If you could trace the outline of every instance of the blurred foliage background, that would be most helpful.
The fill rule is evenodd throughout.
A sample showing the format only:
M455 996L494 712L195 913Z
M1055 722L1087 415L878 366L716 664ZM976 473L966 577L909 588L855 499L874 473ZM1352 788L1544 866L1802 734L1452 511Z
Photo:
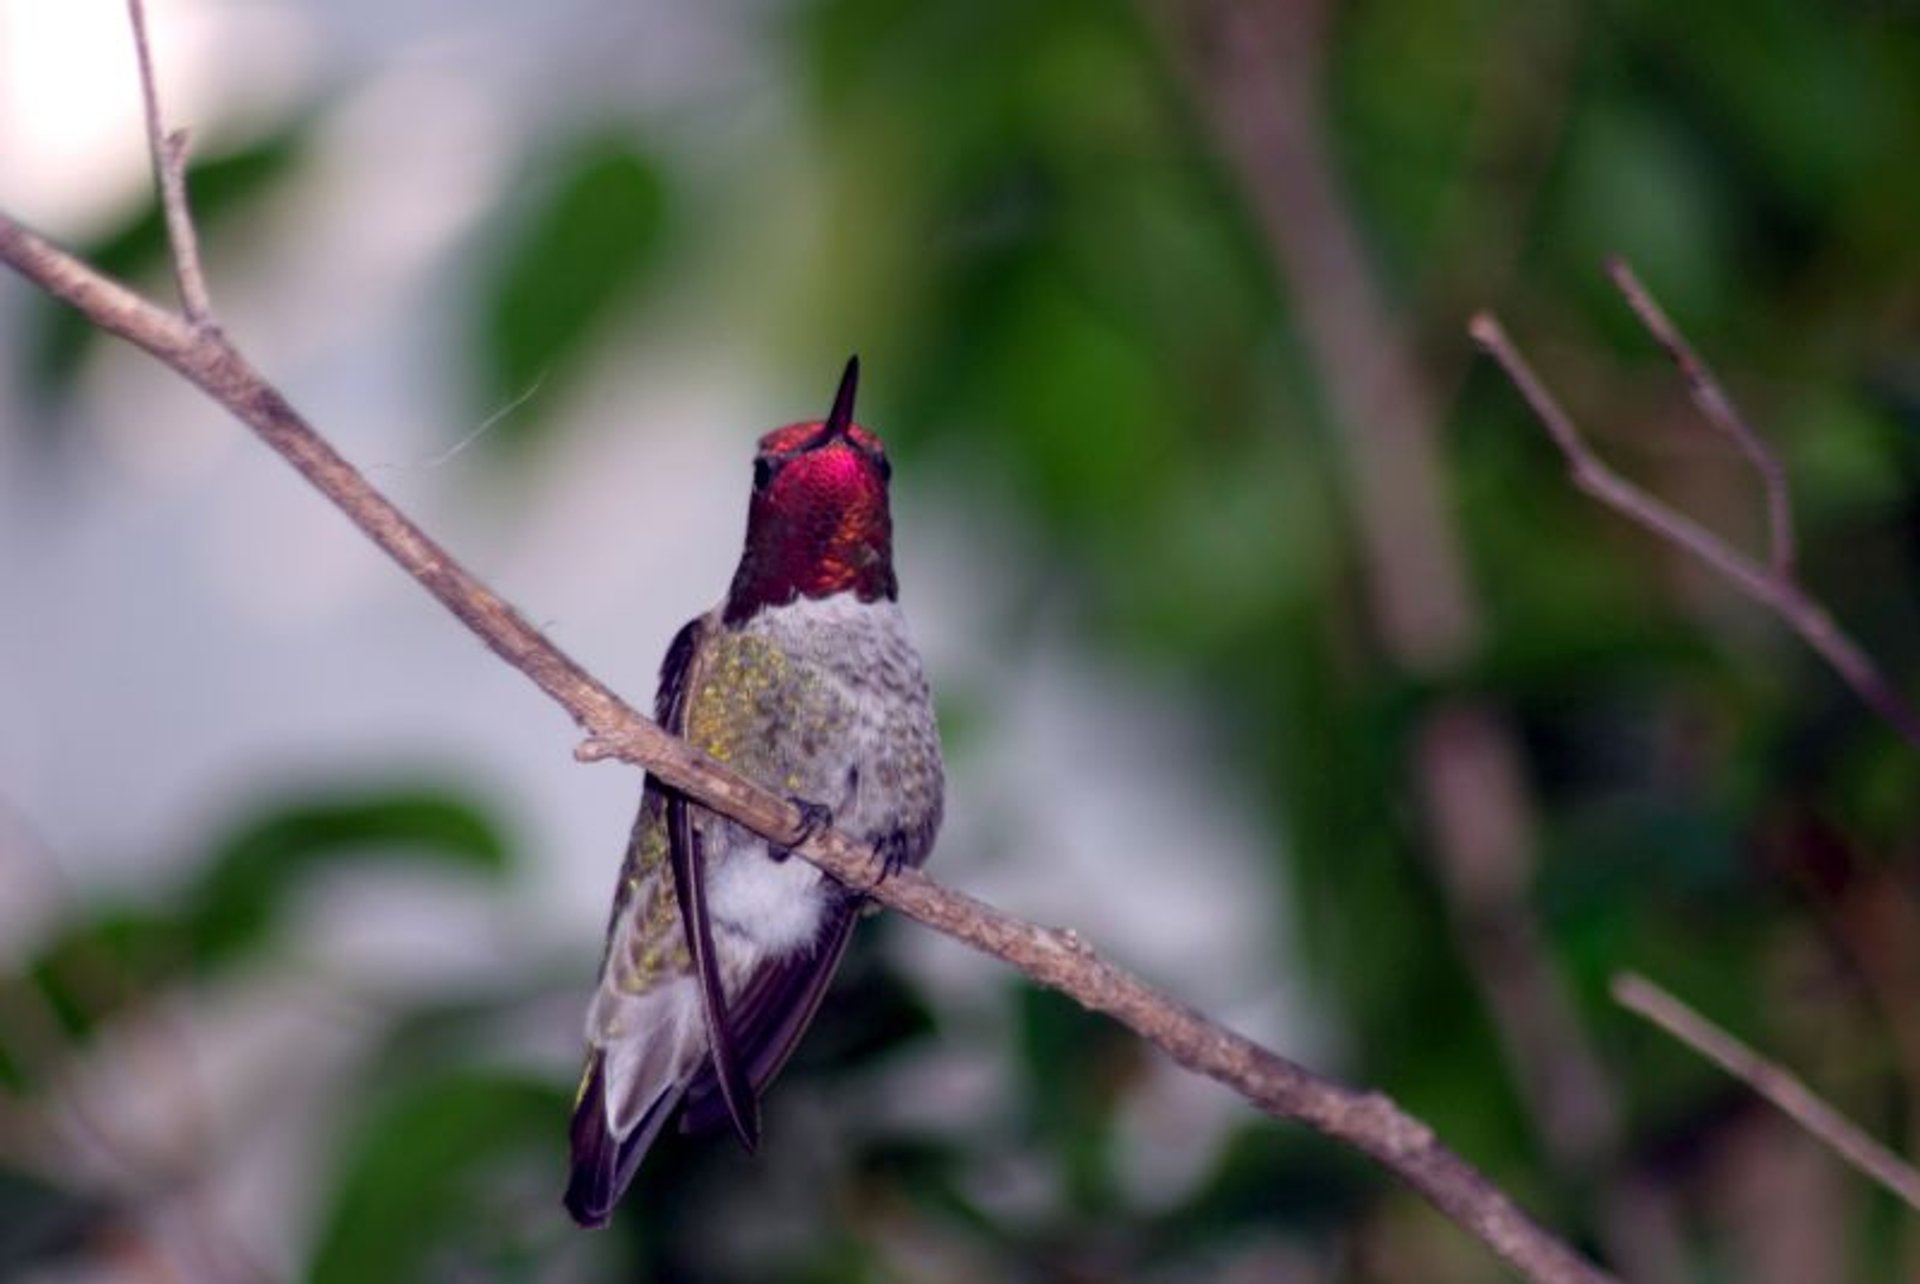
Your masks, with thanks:
M1763 546L1759 488L1609 288L1600 262L1621 253L1720 372L1793 476L1803 578L1908 693L1920 692L1920 22L1910 4L763 0L752 5L155 5L162 67L170 50L226 49L229 63L181 58L215 301L350 450L565 641L603 635L567 592L574 566L634 561L633 579L586 583L577 600L646 598L660 558L700 562L582 658L643 697L671 623L704 608L725 575L753 433L813 412L847 350L865 362L863 417L888 439L902 481L905 604L928 636L957 784L939 870L1037 917L1068 917L1158 979L1323 1069L1381 1086L1583 1248L1637 1280L1879 1281L1920 1277L1911 1216L1713 1070L1612 1007L1608 979L1643 970L1803 1074L1898 1150L1920 1149L1920 759L1784 629L1724 584L1572 491L1560 461L1499 374L1470 358L1466 318L1499 311L1600 447L1642 482L1748 547ZM453 672L393 717L137 802L212 706L251 707L253 659L221 618L36 573L80 495L129 491L113 451L124 418L211 416L16 282L3 287L9 613L8 884L23 890L0 922L0 1276L49 1280L1478 1280L1500 1276L1478 1246L1353 1157L1178 1078L1102 1020L991 969L932 963L911 925L874 920L774 1098L758 1159L720 1138L673 1138L645 1166L613 1230L583 1237L558 1207L578 1027L609 884L635 789L603 780L584 828L598 847L548 827L478 746L509 737L574 773L566 727L394 586L353 622L358 651L298 655L262 681L349 696L381 668ZM133 118L85 218L38 221L115 272L166 287ZM626 384L689 363L683 384L749 388L730 407L767 419L705 430L711 454L650 435L685 406L633 408ZM1100 785L1027 710L1063 700L1087 734L1138 740ZM1022 899L1011 866L1047 866L1073 819L1099 858L1071 867L1072 900ZM1229 931L1158 890L1213 878L1210 847L1252 936L1224 962ZM1192 778L1202 801L1157 828L1098 827L1134 791ZM120 693L166 690L193 653L226 656L189 699L128 725ZM581 511L557 560L515 559L514 526ZM86 851L93 812L173 818L144 841ZM555 480L692 488L708 519ZM357 433L394 399L428 426L404 447ZM35 0L14 0L0 52L25 77ZM221 24L275 20L254 82ZM1116 937L1103 905L1132 905L1160 943ZM384 917L368 952L314 926ZM283 536L348 546L346 526L321 514ZM274 545L280 497L256 506L248 537ZM258 494L271 465L236 462L224 483ZM72 726L134 744L104 764ZM387 968L394 940L454 942ZM277 592L327 591L297 558ZM164 559L139 563L143 584L193 577ZM98 82L130 96L123 45ZM329 312L345 291L392 318ZM45 645L55 619L98 646ZM24 94L0 138L25 147ZM385 628L433 636L394 655Z

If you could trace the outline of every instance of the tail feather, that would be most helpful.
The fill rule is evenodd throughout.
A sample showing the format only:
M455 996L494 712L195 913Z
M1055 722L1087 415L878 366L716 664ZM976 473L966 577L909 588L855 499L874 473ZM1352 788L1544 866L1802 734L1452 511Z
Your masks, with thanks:
M565 1201L575 1220L588 1227L604 1224L655 1136L680 1105L693 1074L705 1057L703 1012L700 994L691 977L681 977L640 994L629 994L604 980L590 1010L588 1024L589 1055L571 1126L573 1169Z
M604 1227L654 1139L676 1109L685 1090L685 1083L675 1084L653 1098L633 1129L622 1139L609 1130L603 1068L604 1054L597 1050L591 1054L573 1115L570 1131L572 1158L571 1174L563 1203L577 1224L585 1228Z

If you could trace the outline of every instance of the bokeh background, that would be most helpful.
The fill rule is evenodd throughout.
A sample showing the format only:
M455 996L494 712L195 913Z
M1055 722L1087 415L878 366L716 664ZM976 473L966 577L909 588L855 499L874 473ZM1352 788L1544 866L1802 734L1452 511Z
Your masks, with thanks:
M1777 1056L1896 1149L1920 1145L1920 759L1779 625L1714 577L1583 498L1499 374L1470 356L1466 317L1493 306L1619 466L1751 549L1764 546L1758 488L1604 281L1601 257L1625 253L1718 369L1792 472L1804 578L1909 694L1920 690L1920 13L1898 0L1508 3L1497 0L737 0L153 0L151 16L169 119L195 131L194 187L217 307L244 347L371 477L602 678L643 701L671 632L721 592L737 555L755 434L822 411L847 352L864 358L863 414L894 454L902 595L935 675L952 774L939 874L1024 916L1072 925L1164 987L1314 1067L1384 1088L1586 1250L1638 1280L1880 1281L1920 1276L1914 1219L1705 1064L1612 1006L1608 978L1639 968ZM581 1018L637 778L571 761L574 730L243 432L181 382L0 279L0 1277L42 1280L1475 1281L1501 1277L1487 1252L1363 1162L1173 1069L1109 1025L906 923L870 921L811 1037L772 1095L759 1158L716 1136L660 1145L609 1233L577 1234L557 1206ZM0 0L0 207L160 293L168 286L118 0Z

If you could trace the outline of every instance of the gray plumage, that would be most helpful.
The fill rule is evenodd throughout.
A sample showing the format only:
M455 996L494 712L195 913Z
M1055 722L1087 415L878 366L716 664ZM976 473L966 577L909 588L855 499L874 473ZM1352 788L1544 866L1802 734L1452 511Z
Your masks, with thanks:
M943 770L931 696L897 603L848 592L763 608L736 627L727 624L722 606L691 623L676 640L663 671L656 713L666 727L774 791L828 807L836 827L907 865L919 866L931 848L942 812ZM685 1131L708 1127L728 1117L711 1056L702 998L674 887L669 795L649 779L622 868L597 989L587 1019L588 1058L574 1121L575 1174L567 1205L584 1225L603 1222L651 1141L680 1107ZM688 806L692 842L704 873L706 915L735 1048L755 1098L779 1069L808 1023L849 938L859 899L800 859L776 859L765 840L701 807Z

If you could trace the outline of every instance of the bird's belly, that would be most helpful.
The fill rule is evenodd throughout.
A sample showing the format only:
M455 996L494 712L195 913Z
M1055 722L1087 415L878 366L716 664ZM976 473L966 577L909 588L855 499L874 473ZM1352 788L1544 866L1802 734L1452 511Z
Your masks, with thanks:
M755 839L737 845L721 860L710 866L706 881L709 915L715 926L751 951L780 955L810 948L819 933L829 893L816 868L796 856L777 862L768 857L765 841Z

